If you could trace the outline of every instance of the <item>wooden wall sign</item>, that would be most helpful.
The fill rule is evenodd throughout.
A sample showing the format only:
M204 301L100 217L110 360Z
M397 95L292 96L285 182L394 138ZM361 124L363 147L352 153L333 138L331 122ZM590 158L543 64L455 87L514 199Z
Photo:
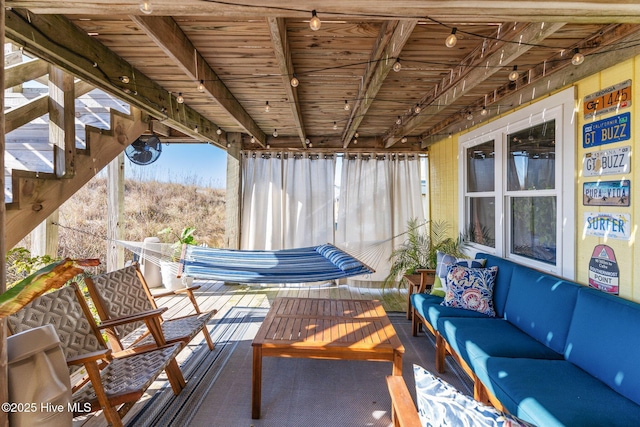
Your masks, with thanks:
M594 249L589 265L589 285L594 288L601 290L605 292L618 295L619 291L619 269L613 249L606 245L597 245Z
M631 164L631 146L615 148L605 150L585 153L583 160L583 176L588 177L615 174L621 174L630 172Z
M583 148L588 148L601 145L624 141L630 139L631 129L630 113L626 113L583 125Z
M630 79L585 96L583 104L584 118L587 119L615 111L622 108L626 108L631 106L632 92L632 80Z
M583 183L583 206L621 206L626 207L630 206L630 180L620 180L616 181L609 181L587 182Z
M609 238L625 240L629 240L631 233L631 218L630 214L609 213L595 212L584 212L584 234L586 235L604 238Z

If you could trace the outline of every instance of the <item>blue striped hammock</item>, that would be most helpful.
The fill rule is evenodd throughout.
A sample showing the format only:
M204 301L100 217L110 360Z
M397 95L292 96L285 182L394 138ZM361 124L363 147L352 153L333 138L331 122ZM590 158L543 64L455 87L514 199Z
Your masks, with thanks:
M273 284L278 283L296 283L325 281L372 273L375 271L349 254L330 244L325 244L319 246L271 251L265 250L231 250L188 245L181 261L184 275L200 278L250 284L257 283Z

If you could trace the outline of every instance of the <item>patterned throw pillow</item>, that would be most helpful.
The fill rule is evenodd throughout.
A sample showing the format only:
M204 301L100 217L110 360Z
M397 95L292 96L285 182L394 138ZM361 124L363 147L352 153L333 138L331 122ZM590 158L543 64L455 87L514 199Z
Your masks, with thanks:
M439 427L443 426L456 427L531 427L531 425L511 415L503 413L492 407L483 404L463 394L442 379L438 378L420 366L413 364L416 388L417 404L420 419L423 427Z
M473 259L457 258L452 255L437 251L436 275L433 287L434 293L438 291L446 292L448 284L446 279L447 275L448 267L452 265L460 265L473 268L480 268L484 267L486 263L486 259Z
M469 268L455 265L449 267L447 275L448 288L444 299L441 304L445 306L461 308L472 310L495 317L495 312L493 302L493 290L498 269L497 266L486 268Z

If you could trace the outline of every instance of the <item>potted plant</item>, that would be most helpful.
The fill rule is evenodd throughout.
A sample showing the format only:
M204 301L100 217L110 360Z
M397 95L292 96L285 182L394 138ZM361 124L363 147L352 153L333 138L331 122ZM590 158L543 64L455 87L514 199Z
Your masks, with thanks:
M183 245L194 245L198 244L194 236L196 229L193 227L184 227L180 233L175 232L170 226L158 232L158 236L165 236L165 239L172 243L169 255L170 261L162 260L160 262L161 273L163 285L169 290L175 290L190 286L193 281L193 277L178 277L179 263L182 251Z
M420 278L410 276L415 274L420 277L420 270L426 270L427 278L431 280L425 285L432 285L435 277L435 272L438 250L459 257L466 256L461 252L465 245L462 235L456 239L449 237L448 232L451 226L445 221L432 221L420 225L415 217L407 222L406 240L392 252L389 259L390 265L389 275L385 278L384 285L400 283L403 276L409 276L411 281L416 283L420 283ZM428 234L422 231L425 227L430 229Z

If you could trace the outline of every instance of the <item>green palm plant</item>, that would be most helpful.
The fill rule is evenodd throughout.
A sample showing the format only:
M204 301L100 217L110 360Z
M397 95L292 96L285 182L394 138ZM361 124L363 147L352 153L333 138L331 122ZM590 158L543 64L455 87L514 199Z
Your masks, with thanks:
M450 224L445 221L429 221L419 225L417 218L412 218L407 223L406 240L392 252L389 258L390 270L384 281L384 286L396 283L401 279L402 275L415 273L419 269L435 269L437 261L437 252L441 251L459 257L466 257L462 251L467 244L462 235L455 239L450 236ZM428 235L423 231L426 227L429 231Z

